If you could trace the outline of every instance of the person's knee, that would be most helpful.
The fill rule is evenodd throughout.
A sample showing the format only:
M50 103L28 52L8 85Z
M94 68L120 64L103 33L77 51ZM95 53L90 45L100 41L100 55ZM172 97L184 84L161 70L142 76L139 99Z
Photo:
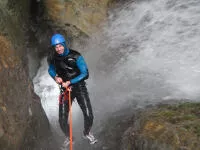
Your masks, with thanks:
M94 117L91 113L89 116L89 120L93 121Z
M64 123L62 119L59 119L59 123L62 129L64 127Z
M63 119L59 119L59 123L63 125L66 125L67 124L67 120L62 118Z
M92 126L94 118L94 116L93 115L89 115L88 120L89 124L88 122L89 126Z

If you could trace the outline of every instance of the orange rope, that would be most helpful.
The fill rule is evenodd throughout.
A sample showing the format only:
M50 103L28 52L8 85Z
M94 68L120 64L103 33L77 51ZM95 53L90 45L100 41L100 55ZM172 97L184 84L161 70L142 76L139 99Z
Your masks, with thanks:
M70 150L73 150L72 143L73 145L72 140L72 116L71 103L72 103L71 100L71 88L66 89L68 90L69 94L69 100L68 98L69 102L69 128L70 142Z

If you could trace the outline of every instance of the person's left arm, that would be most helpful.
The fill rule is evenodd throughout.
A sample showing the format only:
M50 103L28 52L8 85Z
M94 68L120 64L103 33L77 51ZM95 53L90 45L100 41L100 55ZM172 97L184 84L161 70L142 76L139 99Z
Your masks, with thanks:
M71 80L70 81L71 84L74 84L80 81L85 78L88 74L88 69L85 61L83 57L84 56L79 56L77 59L76 63L78 68L79 68L80 72L80 75L79 75Z

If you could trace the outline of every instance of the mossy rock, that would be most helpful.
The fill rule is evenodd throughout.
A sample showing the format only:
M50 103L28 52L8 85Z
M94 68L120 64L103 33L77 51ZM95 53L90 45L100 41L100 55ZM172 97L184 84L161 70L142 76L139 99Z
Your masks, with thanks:
M155 149L180 150L178 149L198 150L200 147L200 118L199 114L200 110L200 103L185 102L180 104L172 105L163 105L159 107L154 108L150 108L141 113L138 118L135 122L131 132L129 134L131 138L134 142L134 148L147 150Z

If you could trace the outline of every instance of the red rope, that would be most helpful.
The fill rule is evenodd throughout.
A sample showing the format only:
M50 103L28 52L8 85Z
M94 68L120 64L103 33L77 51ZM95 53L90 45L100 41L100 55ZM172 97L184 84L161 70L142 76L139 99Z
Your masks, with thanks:
M73 145L72 141L73 143L72 138L72 115L71 102L72 104L71 97L71 88L69 88L66 90L70 93L68 94L69 98L68 101L69 99L69 128L70 142L70 150L74 150L73 149L72 143Z

